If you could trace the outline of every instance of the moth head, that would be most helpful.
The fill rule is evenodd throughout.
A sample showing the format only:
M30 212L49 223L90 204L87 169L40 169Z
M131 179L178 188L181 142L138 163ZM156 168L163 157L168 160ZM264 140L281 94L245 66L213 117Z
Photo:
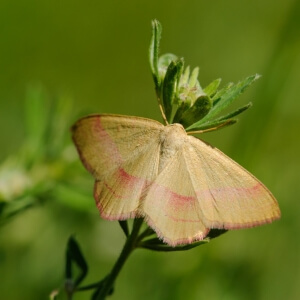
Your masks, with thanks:
M164 127L164 129L161 134L160 138L161 142L164 146L168 147L172 145L174 147L183 140L182 137L184 137L185 138L187 134L184 128L181 124L177 123L172 123L174 124L169 124Z

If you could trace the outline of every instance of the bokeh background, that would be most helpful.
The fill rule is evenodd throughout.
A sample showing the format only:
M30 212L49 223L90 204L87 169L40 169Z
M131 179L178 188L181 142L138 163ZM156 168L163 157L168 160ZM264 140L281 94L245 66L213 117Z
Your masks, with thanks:
M118 279L115 292L111 299L200 299L220 300L261 299L265 300L300 299L300 187L299 183L300 155L299 125L300 105L300 0L255 0L249 1L227 0L206 1L202 0L144 1L74 1L0 0L0 154L2 187L15 189L11 183L24 163L24 151L30 142L27 128L40 128L39 121L48 120L48 106L58 102L55 114L61 114L60 123L52 119L52 136L44 143L34 147L51 148L64 133L66 137L64 158L54 156L50 159L52 168L58 160L59 185L53 178L41 177L43 187L38 197L30 197L30 205L2 223L0 230L0 299L46 299L51 291L63 286L65 248L68 237L74 233L91 268L85 284L97 281L107 274L122 248L124 237L117 223L101 220L92 198L92 177L81 167L71 145L68 129L77 117L90 113L101 112L141 116L160 120L148 60L148 47L151 34L151 20L157 18L163 25L162 53L171 52L184 57L187 65L200 66L200 81L203 86L221 76L223 83L236 82L251 74L260 73L262 78L248 89L238 101L239 106L252 100L254 107L241 116L238 124L218 132L204 134L202 138L216 146L261 179L277 198L282 211L282 219L270 225L252 229L229 232L206 245L185 252L164 254L138 249L127 262ZM43 102L44 111L29 112L31 97ZM14 202L22 203L24 197L2 197L1 207L9 207ZM65 187L64 182L82 184L84 193ZM74 299L89 299L89 293L75 294ZM34 162L23 168L29 170ZM14 161L11 168L8 161ZM49 188L48 181L54 184Z

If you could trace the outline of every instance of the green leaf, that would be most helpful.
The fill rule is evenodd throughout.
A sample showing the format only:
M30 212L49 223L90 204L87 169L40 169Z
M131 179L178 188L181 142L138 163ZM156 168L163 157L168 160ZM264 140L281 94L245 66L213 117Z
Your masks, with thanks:
M220 78L218 79L217 79L212 82L206 87L205 87L203 91L204 91L204 93L208 95L208 96L212 98L216 93L219 86L221 82L221 78Z
M155 238L153 239L147 240L141 243L140 243L139 247L151 250L157 251L166 252L183 251L191 249L201 245L207 244L209 241L209 239L205 239L201 241L196 242L191 244L187 244L185 245L172 247L167 244L163 243L162 241L157 238Z
M212 105L211 101L209 97L205 95L201 95L203 96L198 97L194 104L184 112L183 113L179 121L185 128L188 127L192 124L201 119L209 112L212 106Z
M252 107L252 103L251 102L247 104L246 105L241 107L234 111L226 115L220 117L214 120L217 121L225 121L240 114L249 108Z
M195 126L196 123L186 129L187 132L194 131L208 130L210 129L217 128L215 129L223 128L227 127L227 126L235 124L237 121L236 119L230 119L225 121L226 120L217 121L213 120L199 125L200 126Z
M150 66L155 84L156 90L158 90L160 85L160 80L158 66L159 42L160 43L162 29L161 25L158 20L153 20L152 23L152 36L150 44L149 53Z
M168 121L170 121L172 111L172 107L173 105L177 87L182 72L183 66L183 61L184 60L180 59L176 61L172 61L168 67L163 83L162 94L162 101L164 109L165 114Z
M145 238L150 236L156 234L154 230L151 228L147 226L147 228L138 236L138 240L141 241Z
M181 101L174 116L172 124L173 123L180 123L180 119L181 119L184 112L190 108L191 104L189 101Z
M190 76L190 68L191 67L187 66L184 72L181 77L180 82L180 86L183 86L188 85L189 80Z
M205 128L212 128L216 125L220 126L220 120L227 120L231 117L240 113L250 107L250 105L239 109L223 117L213 120L212 119L215 115L219 113L223 110L229 105L249 86L256 80L260 77L256 74L248 77L242 81L234 85L230 84L221 90L216 93L212 99L213 103L213 107L209 112L204 118L188 127L187 130L202 130ZM229 125L233 124L237 121L231 120L228 124Z
M236 84L229 88L221 95L220 99L213 107L209 113L205 118L205 120L206 120L213 117L226 108L242 93L244 92L247 87L248 87L255 81L260 77L256 74L248 77L242 81Z
M192 88L196 86L200 85L198 81L199 67L195 67L197 68L194 68L191 74L188 85L189 85L190 88Z
M231 82L229 83L221 89L215 93L215 94L212 98L213 106L215 106L221 99L223 95L224 94L235 84Z
M199 130L203 130L220 126L220 127L224 127L235 124L238 120L230 119L240 114L245 111L252 106L251 102L246 105L242 107L241 107L234 111L226 115L220 117L213 120L209 120L209 121L203 123L202 120L193 124L185 130L191 131L191 130L195 131ZM227 123L225 122L230 122L224 126L221 125Z
M213 239L220 236L221 235L222 235L228 231L229 230L223 229L210 229L209 234L208 233L207 238L212 239Z
M184 59L182 58L178 59L177 58L176 65L177 63L177 67L176 84L176 94L178 94L179 93L180 81L184 67ZM174 104L173 102L172 104Z
M73 280L73 272L72 263L75 263L79 268L81 272L79 274L74 282L74 287L78 286L83 279L84 279L87 274L88 270L88 268L87 264L78 244L75 239L71 236L68 241L66 255L66 261L65 276L67 281L69 280Z
M171 53L168 53L161 55L158 60L158 67L159 77L161 81L163 80L166 74L168 67L171 63L173 61L177 61L178 59L179 58L175 55Z

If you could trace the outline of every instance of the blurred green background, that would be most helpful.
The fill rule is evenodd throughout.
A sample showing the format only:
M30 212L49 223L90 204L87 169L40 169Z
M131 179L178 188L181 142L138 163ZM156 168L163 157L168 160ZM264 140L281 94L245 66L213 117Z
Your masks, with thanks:
M265 300L300 299L300 200L299 170L300 164L299 116L300 101L300 0L258 0L247 1L229 0L206 1L202 0L144 1L66 1L2 0L0 5L0 161L9 166L0 174L0 184L7 186L19 175L14 166L24 163L23 157L29 153L34 161L35 150L46 171L36 173L39 186L36 198L26 195L30 207L7 221L0 227L0 299L47 299L50 291L63 285L65 245L70 234L75 234L91 268L85 284L101 279L110 269L124 244L124 237L117 223L101 220L92 197L92 178L80 165L70 141L68 129L77 117L90 113L101 112L142 116L160 120L148 60L148 49L151 33L151 20L157 18L163 25L161 53L170 52L185 57L186 65L200 66L200 81L203 86L221 76L224 84L230 81L236 82L252 74L258 73L264 76L241 97L237 105L253 102L253 108L241 116L238 124L220 131L203 135L203 139L210 142L245 167L266 184L278 199L282 212L282 219L270 225L247 230L232 231L206 245L185 252L164 254L141 250L133 253L118 279L115 292L111 299L200 299L220 300L261 299ZM39 128L37 121L47 124L49 109L55 101L62 104L55 108L63 117L59 121L52 119L51 134L43 145L34 146L27 128ZM26 114L25 100L31 97L45 100L44 114L39 111ZM79 182L84 186L84 193L80 194L67 186ZM51 149L46 163L35 148ZM74 299L88 299L89 293L75 294ZM19 198L4 199L6 208ZM66 150L57 159L55 155L60 147ZM13 162L11 169L6 159L13 156ZM60 138L65 146L53 146ZM59 178L60 186L56 185L54 178ZM48 182L47 173L54 177ZM31 170L32 162L26 168Z

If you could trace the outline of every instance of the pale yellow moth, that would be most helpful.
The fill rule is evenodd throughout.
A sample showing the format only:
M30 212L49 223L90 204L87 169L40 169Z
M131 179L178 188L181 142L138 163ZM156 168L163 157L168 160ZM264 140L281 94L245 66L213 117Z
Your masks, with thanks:
M210 229L235 229L251 227L270 222L280 217L280 210L276 200L271 193L262 183L246 170L217 149L196 137L188 135L182 125L178 124L164 125L156 121L138 117L106 114L88 116L79 120L72 128L73 138L83 164L95 178L94 197L101 215L104 219L115 220L123 220L128 218L143 217L148 224L163 241L173 246L190 243L205 238Z

